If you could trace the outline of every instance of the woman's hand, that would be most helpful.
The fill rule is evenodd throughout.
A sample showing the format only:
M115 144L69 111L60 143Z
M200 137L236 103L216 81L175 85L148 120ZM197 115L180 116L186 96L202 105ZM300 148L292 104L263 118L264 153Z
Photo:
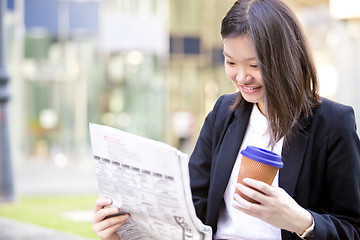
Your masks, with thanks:
M272 186L260 181L248 178L246 178L242 181L249 186L237 183L236 187L239 191L260 203L260 204L250 202L241 197L239 194L235 194L234 198L236 203L233 206L240 211L264 221L276 227L300 234L304 233L304 230L311 226L313 219L310 213L299 205L298 205L296 201L281 188ZM251 187L258 190L257 192L249 187Z
M91 222L93 229L93 231L97 234L100 239L105 240L118 240L120 239L115 232L115 231L129 219L129 214L125 214L117 216L105 218L110 215L119 213L119 208L114 207L110 207L112 200L107 198L100 198L96 200L95 207L93 211Z

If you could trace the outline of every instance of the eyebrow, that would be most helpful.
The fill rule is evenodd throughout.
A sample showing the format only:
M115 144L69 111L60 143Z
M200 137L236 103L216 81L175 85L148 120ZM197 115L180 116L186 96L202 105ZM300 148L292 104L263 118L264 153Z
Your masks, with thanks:
M255 57L252 57L244 59L246 61L254 61L257 59ZM224 56L231 58L233 58L224 51L222 52Z

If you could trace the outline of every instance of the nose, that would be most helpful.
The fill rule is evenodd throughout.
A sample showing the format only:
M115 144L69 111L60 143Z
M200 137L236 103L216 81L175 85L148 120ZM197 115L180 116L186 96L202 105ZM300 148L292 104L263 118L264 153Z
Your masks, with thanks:
M250 82L252 82L250 81L254 78L253 77L245 72L241 71L239 71L236 76L236 82L239 84L246 84Z

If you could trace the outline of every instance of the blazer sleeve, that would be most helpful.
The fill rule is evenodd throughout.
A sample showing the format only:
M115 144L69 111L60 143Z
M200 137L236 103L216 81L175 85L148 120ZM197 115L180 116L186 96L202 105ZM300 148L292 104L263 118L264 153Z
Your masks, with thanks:
M352 240L360 239L360 147L359 138L356 132L355 116L352 108L347 106L342 106L336 112L335 116L328 120L331 124L329 129L327 141L323 146L319 158L325 157L326 161L326 173L324 177L325 181L323 186L325 195L323 199L321 214L310 211L314 218L315 224L315 239L325 239L330 240L335 239L339 239L343 240L347 239Z
M193 152L190 158L189 163L190 186L191 188L193 201L198 218L204 222L206 221L207 202L211 171L211 164L214 148L216 144L214 140L214 127L217 114L219 108L225 96L221 96L217 101L213 109L207 116L204 123L202 128L198 139Z

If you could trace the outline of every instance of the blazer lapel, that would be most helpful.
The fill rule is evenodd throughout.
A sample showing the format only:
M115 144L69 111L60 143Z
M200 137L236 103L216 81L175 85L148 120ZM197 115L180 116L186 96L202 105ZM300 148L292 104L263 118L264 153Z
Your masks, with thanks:
M308 136L298 131L294 136L289 139L289 142L285 143L282 152L282 158L284 163L284 167L279 171L279 186L283 188L289 195L293 197L300 172L303 162L304 157L306 150L308 140Z
M229 179L241 145L248 123L252 108L252 104L246 104L246 106L235 112L233 118L225 125L229 125L228 126L221 143L218 143L220 147L215 153L215 161L213 162L214 166L212 170L212 178L211 180L208 199L212 199L209 203L208 210L211 210L207 214L208 217L207 222L212 223L216 223L220 206L223 199L223 195L227 186L227 183Z

